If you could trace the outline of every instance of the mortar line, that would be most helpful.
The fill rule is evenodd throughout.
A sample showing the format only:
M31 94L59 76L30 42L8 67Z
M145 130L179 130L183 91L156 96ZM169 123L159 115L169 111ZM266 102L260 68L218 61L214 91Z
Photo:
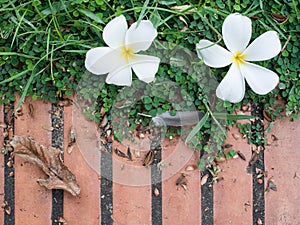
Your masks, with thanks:
M261 225L265 225L265 195L264 197L265 192L264 187L265 185L264 176L260 178L262 182L258 184L257 177L257 169L263 171L265 170L264 161L264 152L263 150L259 152L258 156L258 160L253 164L252 171L252 179L253 207L252 215L253 217L253 224L258 224L258 220L259 221ZM252 125L256 125L260 124L260 130L252 130L253 133L258 132L261 134L259 135L264 135L264 130L263 123L260 121L263 120L263 105L261 104L253 104L253 110L251 114L258 117L253 123L252 121ZM264 150L264 144L262 143L255 143L253 144L260 145Z
M4 155L4 201L5 203L6 201L7 205L6 207L10 207L10 214L7 214L4 209L3 211L4 215L4 225L14 225L15 223L15 182L14 175L12 176L10 175L15 173L14 166L10 167L8 166L8 162L13 160L12 152L8 152L8 153ZM8 116L9 118L8 112L5 111L5 107L9 107L9 111L12 112L14 111L14 102L12 102L8 104L10 105L4 105L4 120L6 124L12 127L13 135L14 133L14 118L13 114L10 115L11 117L9 122ZM4 138L4 143L8 143L10 141L8 136Z
M106 145L105 146L105 150L106 148L107 152L102 151L100 161L101 159L100 166L101 181L100 184L100 207L101 221L101 225L112 225L113 223L113 216L112 218L113 210L113 195L112 191L113 185L112 179L113 181L112 160L112 143L108 141ZM103 134L105 138L106 133L102 131L102 136Z
M62 106L58 106L54 104L52 104L52 111L55 112L60 112L51 114L52 127L54 128L52 132L52 147L59 149L63 154L64 144L64 122L63 117L64 109ZM54 189L53 191L52 189L52 214L51 212L52 225L61 225L63 224L58 221L60 217L63 218L63 190Z
M152 224L155 225L161 225L162 223L162 172L158 165L161 161L162 159L162 155L161 151L162 149L161 145L162 137L161 132L161 128L160 126L156 126L151 129L151 133L152 137L151 138L150 151L154 151L153 161L151 165L151 212ZM160 194L156 196L154 193L156 188Z
M151 197L152 195L151 202L151 206L152 224L155 225L161 225L162 223L162 175L161 171L157 166L157 162L158 164L161 160L161 151L158 151L154 159L154 163L151 167ZM156 188L160 194L157 197L153 194L155 190Z
M213 181L211 173L207 170L206 170L200 173L200 181L207 173L209 176L206 183L202 185L201 186L201 224L204 225L212 225L214 224L213 219L214 221L214 216L213 203L214 200L213 195Z

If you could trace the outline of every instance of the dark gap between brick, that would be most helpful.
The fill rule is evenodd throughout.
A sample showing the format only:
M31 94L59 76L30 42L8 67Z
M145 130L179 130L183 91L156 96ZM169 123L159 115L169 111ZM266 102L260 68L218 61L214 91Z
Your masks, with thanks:
M7 163L8 164L9 160L12 156L12 152L8 152L8 153L4 155L4 202L7 202L7 207L10 207L10 214L7 214L4 209L3 211L4 215L4 225L14 225L15 223L15 181L14 176L10 176L10 174L14 173L14 167L8 167ZM9 107L10 111L14 111L14 102L12 102L8 105L4 105L4 109L5 111L5 107ZM4 120L7 124L8 114L8 113L4 111ZM12 115L11 120L11 125L14 133L14 118ZM9 142L9 137L3 138L5 143Z
M54 104L52 104L52 110L55 112L60 112L57 114L51 114L52 127L54 128L52 132L52 147L56 148L62 151L63 153L64 145L64 122L63 118L64 114L64 109L62 106L58 106ZM51 217L52 221L52 225L62 225L62 223L58 222L60 217L63 218L63 197L64 195L63 190L52 190L52 213Z
M264 162L264 151L260 151L259 155L258 156L258 160L253 164L252 171L253 194L253 224L258 224L258 221L261 221L261 225L265 225L265 200L264 195L265 191L264 188L265 184L264 177L260 178L263 181L260 185L257 181L256 167L257 168L262 170L260 171L265 171ZM253 104L252 106L253 110L251 114L260 118L256 120L253 123L254 125L259 124L261 125L261 129L258 131L254 130L251 132L260 132L261 135L264 135L264 129L263 125L261 121L263 118L263 104ZM264 148L264 144L260 145ZM258 144L260 143L256 143L254 144Z
M201 176L200 179L207 174L209 174L209 176L206 183L202 185L201 186L201 224L204 225L213 225L214 223L213 221L214 217L213 204L213 182L211 173L207 170L201 172Z

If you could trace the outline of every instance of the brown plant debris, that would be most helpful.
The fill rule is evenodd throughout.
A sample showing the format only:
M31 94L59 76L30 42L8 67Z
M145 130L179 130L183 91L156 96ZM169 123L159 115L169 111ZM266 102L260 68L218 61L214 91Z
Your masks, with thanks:
M186 191L188 190L187 186L187 182L188 182L185 174L182 173L180 177L176 180L176 186L180 186Z
M237 154L242 160L246 161L246 157L245 156L242 152L238 151L237 150Z
M55 148L51 147L46 147L33 140L33 138L26 136L14 136L10 144L14 147L14 154L24 158L30 162L37 165L42 169L45 174L49 176L47 179L38 179L37 182L42 186L44 186L48 189L61 189L66 191L70 193L74 196L78 196L80 193L80 188L77 182L75 176L63 163L61 155L61 151Z
M201 184L201 186L207 183L207 182L209 175L210 174L204 174L206 175L202 176L200 184Z
M274 182L273 177L272 177L268 179L267 186L265 191L268 192L271 190L276 191L277 191L277 187Z
M115 154L122 158L127 158L127 155L123 152L117 148L114 149Z
M143 161L143 166L150 166L153 162L155 154L155 151L151 150L146 154L146 155Z
M69 132L69 138L67 150L68 154L71 154L73 150L74 146L74 145L76 142L76 132L74 128L75 127L71 127L70 131Z

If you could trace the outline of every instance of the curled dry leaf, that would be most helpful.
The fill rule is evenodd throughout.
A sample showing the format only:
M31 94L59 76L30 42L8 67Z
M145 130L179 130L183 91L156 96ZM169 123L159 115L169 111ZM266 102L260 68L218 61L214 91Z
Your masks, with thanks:
M209 175L210 174L204 174L206 175L202 176L201 180L200 184L201 182L201 185L203 185L207 182Z
M271 13L272 18L277 21L277 22L281 24L282 23L286 22L289 18L289 15L284 15L273 13Z
M127 155L128 159L132 161L132 154L129 146L127 149Z
M29 103L28 106L29 115L30 117L34 117L34 108L32 103Z
M77 182L75 176L64 164L61 157L61 151L55 148L51 147L46 147L40 144L35 141L30 137L24 136L14 136L10 144L14 147L14 154L24 158L30 162L37 165L42 169L45 174L49 176L46 180L44 179L39 179L38 182L41 186L44 186L49 189L61 189L69 192L74 196L78 196L80 193L80 188Z
M242 152L238 151L237 150L237 154L242 160L246 161L246 157L245 156Z
M114 149L115 154L119 156L119 157L126 158L127 158L127 155L123 152L117 148Z
M143 161L143 166L150 166L153 162L155 154L154 151L150 150L146 155Z

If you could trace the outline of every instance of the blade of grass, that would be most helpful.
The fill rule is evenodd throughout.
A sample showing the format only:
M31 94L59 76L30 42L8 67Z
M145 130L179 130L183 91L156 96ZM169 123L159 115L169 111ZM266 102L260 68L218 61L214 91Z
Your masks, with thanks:
M97 15L90 11L86 9L80 8L76 10L78 10L78 11L94 21L101 24L105 24Z
M185 141L185 144L187 144L200 130L206 122L208 120L209 116L209 112L207 112L204 116L192 130L188 135Z
M0 52L0 56L18 56L30 59L40 59L37 57L33 56L20 53L14 52Z
M18 34L19 29L23 20L23 19L25 16L28 10L29 9L26 9L19 21L19 22L14 33L14 34L10 48L12 48Z
M144 18L147 7L149 3L149 0L146 0L143 5L141 12L137 21L137 25L138 27L140 23L143 18Z
M17 78L22 76L28 72L32 71L28 69L28 70L23 71L15 75L11 76L11 77L4 80L0 82L0 84L3 84L11 81Z

